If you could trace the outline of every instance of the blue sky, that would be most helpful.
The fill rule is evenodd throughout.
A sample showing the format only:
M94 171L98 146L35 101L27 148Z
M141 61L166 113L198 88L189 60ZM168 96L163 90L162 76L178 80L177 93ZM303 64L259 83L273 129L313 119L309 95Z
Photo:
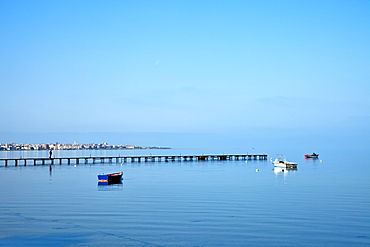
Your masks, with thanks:
M7 133L32 132L192 132L235 132L255 129L308 131L324 133L328 131L345 134L369 135L370 107L370 1L361 0L347 1L288 1L67 1L17 1L3 0L0 4L0 104L0 132Z

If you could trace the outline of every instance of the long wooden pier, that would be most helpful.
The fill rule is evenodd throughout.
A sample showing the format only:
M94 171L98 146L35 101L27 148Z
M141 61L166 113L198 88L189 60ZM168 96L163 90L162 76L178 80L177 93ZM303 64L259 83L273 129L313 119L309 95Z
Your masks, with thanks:
M4 166L12 165L16 166L21 165L26 166L27 164L38 165L70 164L91 163L110 163L117 162L115 163L138 162L156 162L183 161L201 161L218 160L222 161L231 160L267 160L267 154L236 154L224 155L226 154L218 155L203 155L161 155L139 156L112 156L94 157L90 156L84 157L66 157L44 158L4 158L0 159L0 161Z

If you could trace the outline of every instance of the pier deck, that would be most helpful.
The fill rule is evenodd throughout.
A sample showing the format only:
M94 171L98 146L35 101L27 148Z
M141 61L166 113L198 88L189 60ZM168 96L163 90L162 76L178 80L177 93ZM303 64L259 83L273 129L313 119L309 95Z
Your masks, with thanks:
M224 155L226 154L218 155L201 155L161 155L139 156L114 156L94 157L90 156L84 157L66 157L44 158L4 158L0 159L0 165L6 166L11 165L17 166L22 165L26 166L27 164L38 165L70 164L91 163L112 163L115 161L116 163L123 162L152 162L187 161L198 161L219 160L223 161L230 160L267 160L267 154L236 154Z

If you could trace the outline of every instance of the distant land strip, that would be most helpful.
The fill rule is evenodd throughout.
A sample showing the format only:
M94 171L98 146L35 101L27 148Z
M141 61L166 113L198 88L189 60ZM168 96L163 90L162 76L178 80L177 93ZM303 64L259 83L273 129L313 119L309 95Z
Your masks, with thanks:
M214 147L208 148L201 148L197 147L193 148L183 148L179 147L181 148L168 148L171 149L175 150L178 149L186 149L193 150L193 149L197 150L202 149L237 149L239 148L233 148L231 147L227 148L219 147L215 148L217 147L212 148Z
M79 144L75 142L72 144L62 144L58 143L40 144L33 144L11 143L0 143L0 151L25 150L23 151L32 150L87 150L91 150L112 149L172 149L168 147L159 147L157 146L145 147L134 145L111 145L107 143L103 143L97 144L93 143L87 144Z

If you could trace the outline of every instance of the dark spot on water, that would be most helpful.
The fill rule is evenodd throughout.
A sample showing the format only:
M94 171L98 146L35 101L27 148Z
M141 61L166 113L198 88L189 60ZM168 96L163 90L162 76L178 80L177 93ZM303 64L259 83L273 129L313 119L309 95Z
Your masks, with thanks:
M356 236L356 238L368 238L368 236Z

